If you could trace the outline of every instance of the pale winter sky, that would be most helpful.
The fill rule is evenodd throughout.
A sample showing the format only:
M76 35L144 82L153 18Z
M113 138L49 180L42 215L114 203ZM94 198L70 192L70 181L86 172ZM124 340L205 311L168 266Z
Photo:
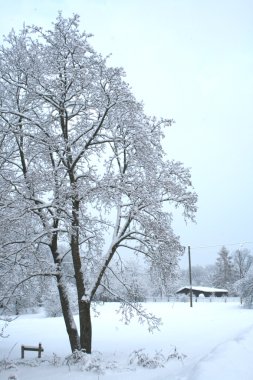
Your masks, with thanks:
M182 218L177 216L175 220L175 230L181 237L182 244L192 246L192 265L202 265L214 263L221 245L225 244L231 252L240 247L248 248L253 252L253 233L252 229L253 209L253 30L252 16L253 12L253 0L72 0L0 0L1 12L0 35L7 34L12 27L17 30L23 23L40 25L47 28L55 19L60 9L66 18L77 12L81 17L81 28L95 35L91 41L95 49L104 55L112 53L110 60L111 65L124 67L129 82L138 100L144 100L146 114L173 118L176 122L166 135L165 147L168 157L182 161L187 167L191 167L193 184L199 196L197 223L185 225ZM197 248L203 246L210 248Z

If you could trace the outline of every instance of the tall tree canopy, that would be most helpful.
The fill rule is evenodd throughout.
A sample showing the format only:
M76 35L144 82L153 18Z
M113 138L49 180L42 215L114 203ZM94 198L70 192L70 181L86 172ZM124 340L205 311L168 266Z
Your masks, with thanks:
M103 287L110 292L110 285L106 280L106 273L111 267L112 261L123 260L126 250L143 255L146 261L173 278L179 257L183 250L171 227L172 207L181 207L185 219L194 220L197 197L192 189L190 173L180 162L166 160L161 144L164 129L172 124L172 120L146 117L141 104L137 102L124 79L123 69L109 67L106 60L94 51L88 42L90 35L79 32L79 17L64 18L59 14L51 30L45 31L38 26L24 27L17 35L13 30L5 40L0 50L0 257L1 282L5 283L5 292L2 297L6 306L11 297L26 280L32 281L39 276L54 276L56 280L64 318L72 350L81 349L91 352L91 328L90 305L99 287ZM76 286L80 323L79 330L75 325L66 284L66 275L63 269L65 257L70 257ZM147 317L151 324L155 321L137 304L130 305L127 299L122 299L122 310L127 314L132 306L141 317Z

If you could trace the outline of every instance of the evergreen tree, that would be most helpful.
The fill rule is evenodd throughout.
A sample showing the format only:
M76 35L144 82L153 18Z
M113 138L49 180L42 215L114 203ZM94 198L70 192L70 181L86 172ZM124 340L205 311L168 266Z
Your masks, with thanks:
M229 254L229 252L225 246L222 246L221 250L219 251L218 256L216 260L214 273L213 278L213 286L217 287L218 288L223 288L232 291L232 285L235 279L233 261L232 263L232 258Z

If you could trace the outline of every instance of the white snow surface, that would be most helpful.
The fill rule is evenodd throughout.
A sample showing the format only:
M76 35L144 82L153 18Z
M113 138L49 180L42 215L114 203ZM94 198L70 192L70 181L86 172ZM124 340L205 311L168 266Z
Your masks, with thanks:
M120 321L120 315L115 312L119 305L115 303L109 303L96 307L100 317L93 317L93 352L92 357L101 352L103 372L89 372L77 365L57 364L57 358L62 359L71 353L67 335L62 318L46 318L43 313L32 315L24 315L9 324L7 331L10 337L0 340L0 379L35 380L79 380L83 379L90 380L138 380L142 379L149 380L253 380L253 311L242 308L238 302L195 302L192 308L186 303L148 303L144 305L147 309L163 319L163 324L158 332L149 333L146 326L138 324L137 320L133 320L129 326ZM148 369L144 368L136 363L129 364L129 356L135 350L144 349L144 353L153 358L156 352L162 353L166 357L174 352L175 348L179 358L171 358L165 363L163 368ZM21 345L37 345L40 341L44 349L41 359L35 359L37 353L25 351L25 359L21 360L20 355Z

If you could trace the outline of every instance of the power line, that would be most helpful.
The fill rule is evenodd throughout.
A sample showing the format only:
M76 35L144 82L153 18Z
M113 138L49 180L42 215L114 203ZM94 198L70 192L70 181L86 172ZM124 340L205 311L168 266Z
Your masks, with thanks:
M210 245L193 246L191 246L191 249L202 249L211 248L215 248L223 246L236 246L240 245L243 246L247 244L253 244L253 241L245 241L243 242L235 243L231 243Z

